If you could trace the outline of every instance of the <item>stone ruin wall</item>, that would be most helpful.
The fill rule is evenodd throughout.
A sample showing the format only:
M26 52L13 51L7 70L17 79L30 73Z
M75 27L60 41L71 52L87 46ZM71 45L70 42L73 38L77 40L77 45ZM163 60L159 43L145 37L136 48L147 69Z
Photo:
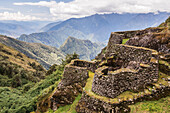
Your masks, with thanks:
M145 48L123 45L115 44L117 45L109 45L105 53L107 58L108 57L111 55L115 55L120 58L123 62L121 69L120 69L113 71L108 71L106 75L103 74L102 71L96 72L99 70L97 69L95 74L93 83L92 87L92 91L102 96L111 97L109 98L114 98L120 94L127 90L132 90L137 91L140 89L144 88L145 86L146 85L150 83L156 82L158 78L158 58L157 53L156 51Z
M139 102L146 101L157 100L164 97L168 96L170 92L170 87L166 86L167 87L163 86L159 88L157 88L154 90L153 90L151 94L143 94L136 96L132 98L130 98L127 100L121 99L120 98L118 103L106 102L97 98L94 98L88 95L87 93L83 92L82 96L76 108L77 113L109 113L129 113L130 111L130 107L129 109L128 105L131 105L135 104Z
M63 85L66 86L74 83L81 82L84 80L85 80L89 77L88 74L88 70L93 71L91 72L95 72L95 71L97 68L97 62L91 62L77 59L76 60L72 60L72 62L70 64L66 65L64 70L63 77L62 81L59 83L58 87L61 87L61 89Z
M97 70L97 64L98 66L99 62L88 61L80 60L76 59L78 60L74 60L71 65L79 67L84 67L88 70L93 71L91 72L95 72L96 68Z
M41 106L38 108L49 108L49 107L54 110L54 111L58 109L58 107L63 106L70 104L72 104L75 99L78 95L78 94L82 93L83 89L83 88L86 84L88 77L89 79L88 70L89 70L93 72L96 70L97 66L97 62L90 62L77 59L75 60L71 60L73 61L69 64L65 66L62 80L61 81L58 85L57 89L52 95L48 101L49 101L50 105L44 106L44 104L38 106ZM45 112L46 110L46 109L43 111L40 110L41 112Z
M150 62L151 58L158 59L158 52L154 50L146 48L140 47L131 46L127 45L119 44L111 44L113 45L108 45L106 51L105 56L106 58L111 56L115 56L115 54L118 58L124 62L123 66L126 67L130 61L135 61L141 63L148 64L152 63Z

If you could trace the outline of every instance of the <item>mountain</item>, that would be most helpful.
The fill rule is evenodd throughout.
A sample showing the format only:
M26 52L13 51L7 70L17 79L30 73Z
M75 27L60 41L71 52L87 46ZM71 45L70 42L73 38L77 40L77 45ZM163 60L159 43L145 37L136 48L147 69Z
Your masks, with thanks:
M29 43L17 40L18 39L11 38L6 36L0 35L0 43L2 43L15 49L23 53L29 57L36 60L43 66L47 69L48 68L52 65L55 64L59 64L61 63L63 58L65 57L63 53L57 49L58 48L48 46L38 43Z
M48 24L41 28L40 31L43 32L47 31L51 28L61 23L63 21L58 21L60 22L56 22Z
M89 40L85 40L77 39L73 37L69 37L69 39L68 37L62 46L61 44L60 50L65 53L68 54L73 54L75 52L80 55L80 59L86 60L90 60L89 61L95 58L95 57L100 51L102 47L103 49L104 45L102 44L93 43Z
M8 23L4 23L0 22L0 27L1 25L0 32L0 33L4 35L14 36L18 36L23 32L32 30L30 29L18 24Z
M30 82L37 82L44 78L45 76L45 70L38 62L33 59L29 58L21 52L17 51L16 50L1 43L0 44L0 86L3 87L7 86L8 87L18 87L26 84Z
M29 34L35 32L39 32L39 29L47 23L49 22L42 22L34 21L36 22L32 21L28 22L20 21L0 21L0 27L1 25L0 30L0 34L1 34L14 37L16 38L20 36L22 34Z
M62 28L54 31L45 32L37 33L33 33L29 35L24 34L19 37L18 40L24 41L26 42L37 43L41 43L47 45L54 46L52 47L57 47L57 48L61 46L67 38L67 37L71 36L75 37L79 37L79 39L85 39L87 36L88 38L88 36L81 32L77 30L71 28L71 25L70 27L68 26L63 26Z
M170 14L170 13L163 12L159 12L158 14L151 13L141 14L132 14L128 13L124 14L115 14L117 13L109 14L97 14L90 16L82 18L75 18L69 19L58 24L54 26L55 22L50 29L45 32L38 33L34 33L29 35L21 35L18 39L23 41L30 42L35 42L53 46L58 47L62 45L60 44L63 44L67 37L72 36L70 37L75 37L81 39L86 39L90 40L94 42L99 42L106 43L110 34L110 32L119 31L131 30L142 29L149 27L153 27L158 25L164 21Z

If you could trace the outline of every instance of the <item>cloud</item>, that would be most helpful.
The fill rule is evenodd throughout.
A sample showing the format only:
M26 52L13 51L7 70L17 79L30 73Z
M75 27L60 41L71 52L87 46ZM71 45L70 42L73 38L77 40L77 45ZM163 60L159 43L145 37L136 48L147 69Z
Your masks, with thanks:
M26 21L39 20L48 20L45 18L41 19L43 18L38 18L34 16L26 15L25 15L20 12L14 13L6 12L2 12L4 13L0 13L0 20L11 20L22 21Z
M15 3L13 4L16 5L24 5L41 6L48 7L50 11L50 13L57 19L64 20L66 19L75 17L76 18L87 16L98 13L98 14L119 13L145 13L152 12L156 13L159 11L163 11L170 12L170 6L169 8L170 0L73 0L75 1L67 2L68 3L63 2L49 1L50 2L45 1L35 2Z
M8 11L6 10L11 11L13 10L10 8L0 7L1 12L3 10Z

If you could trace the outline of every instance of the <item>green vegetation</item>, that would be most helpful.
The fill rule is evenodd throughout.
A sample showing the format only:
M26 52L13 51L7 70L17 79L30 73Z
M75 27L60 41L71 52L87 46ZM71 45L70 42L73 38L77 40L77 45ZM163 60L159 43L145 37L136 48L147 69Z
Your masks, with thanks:
M31 112L36 110L36 104L40 97L47 93L48 93L54 90L54 89L58 84L58 82L61 78L62 71L59 71L64 69L58 69L57 71L52 74L48 76L43 80L39 82L34 85L35 84L28 84L20 88L20 90L14 88L4 87L0 87L0 113L22 113Z
M55 113L76 113L76 107L81 97L81 94L79 94L76 98L72 104L61 107L54 112ZM49 110L49 112L47 113L53 113L53 112Z
M23 54L15 50L0 43L0 86L5 87L9 87L18 88L23 86L27 84L33 84L39 81L45 77L45 70L39 63L34 60L29 58Z
M72 54L67 54L65 58L65 60L62 60L62 64L60 64L64 66L70 63L71 61L71 60L75 59L79 59L79 55L75 52Z
M161 100L152 101L148 101L140 102L134 105L132 105L130 106L131 110L131 113L169 113L170 111L170 96L168 96L168 97L160 99Z
M74 59L78 58L78 56L75 52L75 54L71 54L67 55L66 60L63 60L63 63L60 65L56 65L52 66L48 72L46 73L46 77L42 80L41 81L36 83L31 81L23 82L26 84L23 84L16 87L18 88L10 88L12 87L8 84L9 82L6 83L5 81L8 77L9 76L13 76L11 73L17 73L14 71L16 70L11 70L9 74L8 71L4 71L5 74L3 75L0 75L1 84L0 91L0 113L26 113L35 111L37 107L37 103L41 102L44 98L45 97L52 93L58 85L62 77L63 69L64 71L64 66L68 63L70 63L72 59ZM26 79L21 77L24 76L20 73L19 73L15 76L13 77L17 79L8 80L17 84L19 79L21 79L21 82L25 81L23 80ZM77 101L75 101L69 110L72 111L74 111L74 106L75 108L76 104L81 96L78 96L76 99ZM36 69L36 65L33 61L33 63L29 64ZM11 65L7 65L7 66L5 69L7 68L7 70L9 66L13 66L12 63ZM16 68L20 68L21 67L15 64ZM5 86L9 86L7 87L2 87L2 83ZM32 77L31 75L27 75L27 77ZM4 67L1 63L0 65L3 67ZM11 69L15 68L13 67L11 67ZM24 73L26 74L26 70ZM6 75L8 75L8 76L3 76ZM19 75L20 78L18 78ZM6 60L7 61L10 59Z
M122 44L124 44L130 39L123 39Z

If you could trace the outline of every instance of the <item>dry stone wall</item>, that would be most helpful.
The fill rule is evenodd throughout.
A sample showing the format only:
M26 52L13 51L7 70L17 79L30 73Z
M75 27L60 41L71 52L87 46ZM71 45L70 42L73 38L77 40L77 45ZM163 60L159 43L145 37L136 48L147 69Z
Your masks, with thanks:
M91 61L90 63L90 61L86 61L77 59L78 60L74 60L71 65L74 66L80 67L84 67L88 70L93 71L91 72L95 72L96 68L97 70L97 65L100 63L96 61L96 62Z
M76 108L77 113L129 113L130 111L130 107L129 109L127 105L118 104L114 104L108 103L104 101L102 101L98 99L94 98L90 96L84 92L79 102L77 107Z
M78 94L82 93L83 89L83 88L86 84L87 80L89 77L88 72L89 70L93 72L96 70L98 62L90 62L77 59L76 60L72 60L72 62L70 64L66 65L64 70L63 77L61 81L58 85L57 89L52 95L48 103L50 103L51 104L46 106L50 106L51 109L56 110L61 106L66 106L64 105L72 104L75 99L78 95ZM42 107L43 105L45 109L45 107L43 104ZM43 112L45 111L40 111Z
M109 70L110 67L108 65L108 72L103 72L105 71L100 69L100 68L96 70L92 87L92 91L98 94L99 95L114 98L125 91L130 90L137 91L141 89L145 88L146 85L157 81L158 79L158 56L156 51L145 48L129 46L125 45L115 44L116 45L112 45L108 46L108 48L106 52L106 57L110 57L108 56L111 55L115 56L123 61L122 66L120 69L112 71L113 70ZM155 59L154 60L154 61L151 60Z
M141 93L141 94L135 96L133 95L132 94L132 98L126 99L127 100L123 99L116 98L118 99L118 103L106 102L103 100L97 99L99 98L94 98L90 96L85 92L83 92L83 94L76 108L77 113L129 113L130 111L130 107L129 109L128 105L132 105L137 103L137 102L158 100L159 99L168 96L170 92L170 87L162 85L159 88L151 89L151 93L149 94L145 93Z

